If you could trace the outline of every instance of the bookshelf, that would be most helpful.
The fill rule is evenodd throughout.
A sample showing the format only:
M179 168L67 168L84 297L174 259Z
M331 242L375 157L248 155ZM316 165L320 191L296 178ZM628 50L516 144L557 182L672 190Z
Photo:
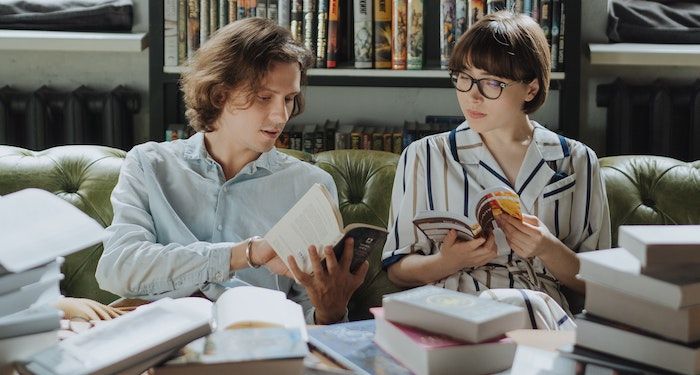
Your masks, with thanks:
M695 67L700 66L700 45L686 44L656 44L634 43L614 43L606 44L590 43L588 47L590 55L590 61L592 65L630 65L653 66L684 66Z
M0 30L0 50L50 51L95 52L140 52L148 46L148 33L110 33L88 32L69 32L26 30Z
M452 88L447 72L439 69L439 45L437 37L439 29L439 16L437 7L426 5L424 13L425 46L424 44L425 69L416 71L402 71L378 69L355 69L342 63L349 52L341 53L338 69L311 69L308 76L308 86L402 87L419 88ZM184 123L184 109L179 97L178 86L179 75L181 71L179 67L165 67L163 55L163 1L150 2L149 8L150 42L149 55L150 113L150 134L152 139L163 140L165 127L172 123ZM580 110L581 34L581 3L576 0L561 0L565 3L566 17L565 48L564 52L565 68L563 72L553 72L551 88L560 91L558 107L559 131L569 137L578 138ZM345 13L341 14L351 20L352 7L345 7Z

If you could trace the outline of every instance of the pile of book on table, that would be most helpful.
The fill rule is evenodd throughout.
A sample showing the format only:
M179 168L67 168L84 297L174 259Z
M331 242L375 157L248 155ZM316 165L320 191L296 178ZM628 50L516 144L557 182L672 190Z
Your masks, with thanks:
M656 226L621 226L619 232L619 244L622 248L594 251L579 255L581 263L579 275L586 283L585 313L577 316L576 346L663 369L686 374L700 374L700 225L684 225L680 226L660 225Z
M103 227L69 203L46 191L34 189L27 189L0 197L0 297L0 371L14 361L22 360L57 342L62 312L53 306L61 296L59 284L62 279L61 266L64 260L60 257L102 241Z
M516 343L503 335L508 331L525 328L526 316L523 308L463 293L431 286L426 286L384 296L382 308L370 309L375 317L376 329L374 339L378 346L416 374L487 374L511 368L516 349Z

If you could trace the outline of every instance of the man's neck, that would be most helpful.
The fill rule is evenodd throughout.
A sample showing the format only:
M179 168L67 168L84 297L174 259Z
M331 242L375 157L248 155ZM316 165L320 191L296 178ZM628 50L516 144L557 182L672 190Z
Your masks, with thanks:
M204 133L204 138L205 146L209 154L222 168L226 180L233 178L242 170L244 166L257 159L261 154L245 148L234 142L229 141L223 134L216 134L215 130L214 132Z

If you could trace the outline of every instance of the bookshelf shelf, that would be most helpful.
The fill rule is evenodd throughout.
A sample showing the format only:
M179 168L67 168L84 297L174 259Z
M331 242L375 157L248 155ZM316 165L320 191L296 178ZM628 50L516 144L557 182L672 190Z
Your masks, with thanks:
M34 30L0 30L0 50L60 51L99 52L140 52L148 47L148 33L111 33L77 32L40 31Z
M656 66L700 66L700 45L656 44L632 43L613 43L609 44L589 44L590 60L592 65L633 65Z

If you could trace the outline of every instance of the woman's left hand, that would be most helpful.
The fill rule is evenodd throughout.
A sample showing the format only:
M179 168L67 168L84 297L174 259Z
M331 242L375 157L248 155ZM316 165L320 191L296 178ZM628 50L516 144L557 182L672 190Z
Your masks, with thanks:
M556 244L560 241L553 236L546 226L535 216L523 214L523 222L507 214L498 215L497 221L499 226L503 231L510 247L517 255L524 259L546 256L550 251L557 248Z
M331 246L324 247L326 265L324 269L315 246L310 246L308 252L313 270L313 274L307 274L300 269L292 256L288 257L289 267L294 277L306 288L309 298L315 309L315 320L317 324L329 324L337 322L343 319L351 296L362 283L368 270L369 265L366 260L354 273L349 272L354 249L354 240L350 238L345 241L343 253L339 263Z

